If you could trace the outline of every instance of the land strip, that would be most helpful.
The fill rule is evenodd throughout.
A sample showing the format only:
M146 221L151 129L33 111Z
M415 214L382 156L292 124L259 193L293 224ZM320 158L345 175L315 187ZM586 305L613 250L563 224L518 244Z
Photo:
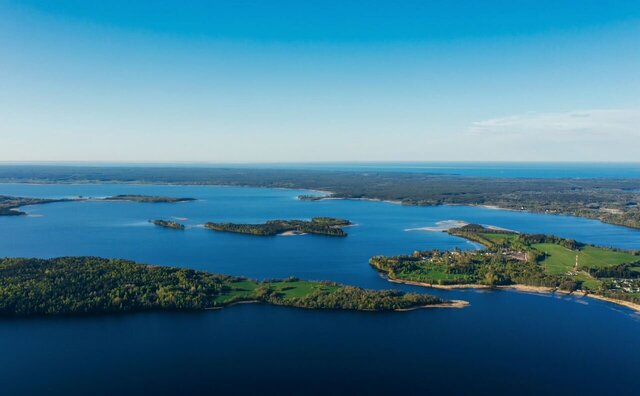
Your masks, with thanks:
M302 195L301 199L370 199L397 202L407 205L476 205L522 211L578 216L629 227L640 228L640 179L538 179L473 177L393 172L361 172L279 169L154 167L137 167L23 166L0 166L0 182L47 183L137 183L164 184L215 185L269 187L328 191L328 195Z

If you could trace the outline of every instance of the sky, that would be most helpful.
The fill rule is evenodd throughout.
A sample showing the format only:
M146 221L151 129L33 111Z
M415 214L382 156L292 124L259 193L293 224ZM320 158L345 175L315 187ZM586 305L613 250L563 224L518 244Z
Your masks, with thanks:
M330 1L145 1L0 0L0 161L229 162L384 161L640 161L640 1L544 0L524 1Z

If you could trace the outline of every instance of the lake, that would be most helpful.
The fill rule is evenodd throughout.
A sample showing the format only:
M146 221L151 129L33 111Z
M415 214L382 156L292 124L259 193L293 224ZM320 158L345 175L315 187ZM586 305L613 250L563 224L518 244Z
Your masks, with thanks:
M518 293L510 291L438 290L387 283L366 263L371 255L409 253L416 249L476 248L465 240L439 232L407 231L449 220L461 220L528 232L550 233L591 243L640 250L640 231L573 217L542 215L464 206L411 207L374 201L298 201L295 196L309 192L275 189L220 187L140 185L50 185L0 184L0 194L37 197L106 196L118 194L138 194L195 197L197 201L174 204L87 201L23 207L30 216L0 217L0 256L52 257L66 255L89 255L126 258L147 263L178 266L261 279L293 276L318 280L329 280L377 289L396 288L470 301L471 306L464 309L428 309L402 313L378 313L315 311L259 305L240 305L209 313L151 313L75 318L0 320L0 388L3 394L104 394L309 393L467 393L518 394L601 393L633 394L640 357L640 316L625 308L588 298ZM347 228L348 238L331 238L319 236L261 237L211 232L200 227L206 221L258 222L279 218L308 218L316 216L344 217L358 225ZM152 226L148 219L177 219L189 227L183 232Z

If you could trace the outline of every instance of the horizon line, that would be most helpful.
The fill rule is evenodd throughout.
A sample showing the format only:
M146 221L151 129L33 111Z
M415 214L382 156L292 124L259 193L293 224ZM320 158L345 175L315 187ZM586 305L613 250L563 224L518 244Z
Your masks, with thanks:
M61 161L55 160L51 161L47 160L41 161L24 161L0 160L0 166L56 165L61 166L125 166L129 165L142 166L168 166L175 165L186 166L190 165L205 166L257 166L280 165L305 165L312 166L335 165L354 165L358 166L375 165L388 165L437 164L520 164L524 165L529 164L555 164L578 165L590 164L597 165L640 165L640 161L533 161L529 160L521 161L499 160L492 161L474 160L445 160L423 161L418 160L380 161L373 160L367 161L260 161L253 162L249 161L223 161L219 162L207 161L131 161L107 160L89 161L77 160Z

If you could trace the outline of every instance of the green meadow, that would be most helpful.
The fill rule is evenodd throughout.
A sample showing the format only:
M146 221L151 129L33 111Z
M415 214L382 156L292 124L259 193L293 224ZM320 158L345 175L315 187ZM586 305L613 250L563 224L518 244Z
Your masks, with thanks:
M547 254L547 257L540 263L544 266L547 273L556 275L563 274L574 269L577 257L579 266L585 268L602 268L614 266L625 263L638 261L640 257L625 252L621 252L599 247L587 246L575 251L559 245L550 243L541 243L532 245L536 250Z
M217 296L216 301L222 304L236 300L244 300L249 299L256 295L257 289L260 287L270 289L274 292L279 294L285 299L306 297L316 291L332 292L339 289L338 285L321 282L298 280L288 280L268 282L261 283L253 280L241 280L243 281L231 282L226 284L228 288L221 295Z

